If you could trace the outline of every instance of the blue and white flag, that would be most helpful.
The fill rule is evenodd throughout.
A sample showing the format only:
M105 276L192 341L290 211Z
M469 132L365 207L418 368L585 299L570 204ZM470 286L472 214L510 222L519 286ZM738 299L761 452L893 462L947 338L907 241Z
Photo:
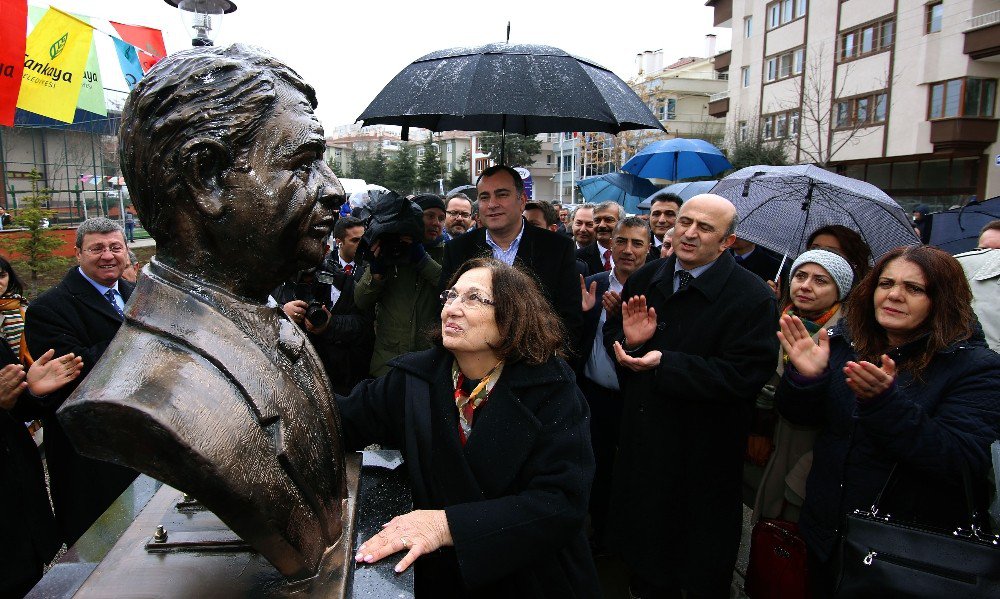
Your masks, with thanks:
M135 47L117 38L112 37L125 80L130 90L143 78L143 71Z

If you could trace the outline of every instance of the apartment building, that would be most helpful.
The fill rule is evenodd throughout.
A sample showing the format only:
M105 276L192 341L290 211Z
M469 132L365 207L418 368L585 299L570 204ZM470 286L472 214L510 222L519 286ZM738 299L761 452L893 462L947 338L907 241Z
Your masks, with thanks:
M790 162L814 163L877 185L907 208L923 202L941 210L973 197L986 198L1000 195L1000 146L997 142L997 84L1000 77L1000 3L995 0L824 0L709 0L706 4L715 10L715 26L732 27L732 51L716 56L716 68L729 71L728 89L712 97L709 114L725 118L730 135L751 135L757 132L771 142L784 141Z

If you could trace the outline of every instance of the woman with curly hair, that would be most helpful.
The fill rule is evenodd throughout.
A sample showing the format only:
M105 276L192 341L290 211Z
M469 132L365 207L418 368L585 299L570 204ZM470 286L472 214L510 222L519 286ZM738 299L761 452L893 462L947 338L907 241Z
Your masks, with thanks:
M590 443L587 405L575 383L574 373L560 356L566 333L532 276L490 257L467 261L456 271L441 298L443 305L435 348L397 357L384 377L359 384L348 397L337 396L347 448L359 449L373 443L401 450L407 466L416 510L395 518L358 548L357 562L371 563L398 552L406 553L395 569L400 572L414 563L416 597L597 597L601 592L583 527L595 463Z

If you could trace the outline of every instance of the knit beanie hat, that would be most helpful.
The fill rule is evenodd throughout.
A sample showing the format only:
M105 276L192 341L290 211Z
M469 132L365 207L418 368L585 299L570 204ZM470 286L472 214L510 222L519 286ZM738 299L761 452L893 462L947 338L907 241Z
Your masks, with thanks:
M411 198L411 201L417 204L421 210L426 210L432 208L437 208L446 213L446 207L444 202L440 196L435 194L421 194Z
M822 267L830 274L838 288L839 294L838 300L842 301L850 290L854 281L853 271L849 263L844 258L837 254L829 251L816 249L807 251L798 256L791 266L790 277L794 277L796 270L801 266L808 263L814 263Z

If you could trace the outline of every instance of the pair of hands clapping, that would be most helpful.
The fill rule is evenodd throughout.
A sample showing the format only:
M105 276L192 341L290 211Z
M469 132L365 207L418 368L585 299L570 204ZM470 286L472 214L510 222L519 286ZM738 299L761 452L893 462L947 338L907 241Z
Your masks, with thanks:
M777 334L783 349L797 371L805 377L816 377L827 371L830 353L828 332L825 328L821 329L815 342L811 337L799 318L787 314L780 317L780 330ZM896 377L896 364L887 354L881 355L882 367L866 361L848 361L843 369L848 387L862 400L871 399L880 395L890 388Z
M50 349L37 359L26 372L22 364L10 364L0 369L0 409L11 410L25 389L30 389L35 396L42 396L51 393L78 377L83 367L83 359L71 353L52 359L56 350Z

